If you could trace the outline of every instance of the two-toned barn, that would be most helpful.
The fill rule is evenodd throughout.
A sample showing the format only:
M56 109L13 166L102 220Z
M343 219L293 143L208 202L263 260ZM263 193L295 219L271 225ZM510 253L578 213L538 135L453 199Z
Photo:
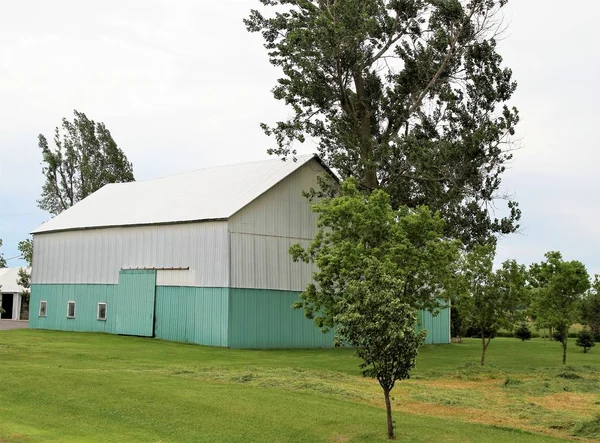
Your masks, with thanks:
M293 263L287 250L294 243L308 244L316 233L316 218L302 192L318 185L318 176L331 173L316 156L308 155L293 161L272 160L205 169L149 181L108 185L41 226L34 231L34 259L30 327L76 331L95 331L127 335L150 336L169 340L238 348L259 348L332 347L332 334L323 334L292 305L311 278L313 266ZM449 343L449 311L444 311L437 318L423 312L423 326L429 330L428 342Z

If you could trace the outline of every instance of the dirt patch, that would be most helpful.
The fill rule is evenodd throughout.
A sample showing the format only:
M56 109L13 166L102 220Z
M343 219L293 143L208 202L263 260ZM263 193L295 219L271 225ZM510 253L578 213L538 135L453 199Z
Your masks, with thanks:
M0 331L5 330L24 329L28 328L28 322L26 321L4 320L0 320Z
M529 399L531 402L550 410L555 411L561 411L568 410L590 417L600 413L600 405L597 404L598 399L598 395L592 394L573 393L569 392L564 392L542 397L530 397Z

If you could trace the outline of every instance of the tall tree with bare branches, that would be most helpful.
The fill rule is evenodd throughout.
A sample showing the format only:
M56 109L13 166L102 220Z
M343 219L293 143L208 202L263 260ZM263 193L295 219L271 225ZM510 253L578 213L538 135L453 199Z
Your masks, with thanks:
M252 11L245 23L249 31L262 33L271 63L284 72L273 90L274 97L293 109L292 117L272 125L262 124L264 131L276 138L277 146L269 152L281 156L295 155L294 143L314 139L325 162L345 177L356 177L364 190L382 188L391 195L393 207L426 205L442 214L446 221L447 234L470 244L486 241L498 234L508 234L518 229L520 211L516 202L509 200L507 217L497 218L493 210L494 201L501 197L501 176L511 158L510 143L518 117L517 109L507 104L516 88L511 70L503 66L496 39L501 29L501 12L507 0L259 0L263 7Z

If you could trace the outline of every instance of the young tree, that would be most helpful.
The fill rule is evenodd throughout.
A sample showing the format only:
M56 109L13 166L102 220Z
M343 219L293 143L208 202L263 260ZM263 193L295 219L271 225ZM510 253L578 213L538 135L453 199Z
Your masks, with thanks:
M521 322L517 328L516 328L514 333L515 337L522 340L523 341L529 340L532 338L532 334L530 329L526 322Z
M588 352L588 350L595 346L595 341L592 332L586 329L582 329L578 334L576 342L576 346L583 347L584 354Z
M505 261L497 271L493 272L493 262L495 255L495 246L491 244L482 244L474 247L472 251L466 255L463 262L461 279L464 283L463 290L458 302L461 311L469 325L479 332L482 342L481 365L485 364L486 351L492 339L500 328L512 328L519 316L524 301L526 276L525 267L512 260Z
M517 230L520 214L516 202L509 202L510 216L497 220L489 210L491 202L498 197L502 174L511 156L508 146L518 120L517 110L506 105L516 89L511 70L503 67L495 38L501 26L497 17L508 0L460 0L438 1L408 0L261 0L263 11L253 10L244 22L249 32L262 32L271 63L284 71L273 91L274 97L292 108L293 116L272 126L261 124L266 134L274 136L278 146L268 152L283 156L294 155L293 142L316 139L321 158L344 177L356 177L365 190L383 188L390 194L393 207L426 205L444 216L447 234L466 242L482 242L495 233L509 233Z
M424 333L416 333L417 309L427 308L434 311L444 303L446 282L451 279L458 254L458 242L446 240L443 235L444 222L438 214L434 215L426 208L409 209L405 207L396 210L392 209L389 196L381 189L366 195L360 192L355 180L342 183L340 196L325 198L312 206L318 217L318 234L307 249L295 244L290 250L295 261L314 262L318 269L313 275L314 282L309 284L295 307L304 309L306 315L324 330L335 329L337 344L344 343L355 347L357 355L362 359L363 375L376 377L383 390L386 403L388 422L388 437L394 437L390 395L396 381L407 378L414 365L418 347L422 344Z
M564 261L560 252L551 251L545 254L546 260L538 264L531 265L529 273L530 284L536 289L536 310L539 321L553 328L553 338L562 344L563 352L563 365L567 360L567 352L568 332L571 325L577 322L580 315L580 305L584 295L590 286L589 277L585 267L580 261Z
M134 181L132 165L113 139L109 131L103 123L97 123L87 118L85 114L75 110L73 123L63 118L61 128L56 127L54 138L55 149L51 149L44 135L39 134L39 145L43 155L43 164L42 171L45 177L41 198L38 201L38 206L54 215L58 214L107 184Z
M596 275L592 284L592 288L586 295L582 303L581 310L581 318L583 323L589 327L596 341L600 341L600 276Z
M23 316L29 313L29 303L31 291L31 274L29 270L21 267L18 271L18 278L17 282L23 289L20 294L22 298L23 302L21 306L21 315ZM18 247L22 257L27 263L29 268L31 268L33 263L33 240L30 238L23 241L19 242Z

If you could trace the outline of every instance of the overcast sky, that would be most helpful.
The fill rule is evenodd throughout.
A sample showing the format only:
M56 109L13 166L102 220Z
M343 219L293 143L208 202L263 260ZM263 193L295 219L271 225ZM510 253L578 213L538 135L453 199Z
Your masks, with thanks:
M0 237L5 241L2 250L7 258L18 255L17 244L34 228L50 217L36 206L42 182L37 134L44 133L49 139L62 117L71 118L73 108L86 113L91 118L105 123L134 166L135 178L142 180L207 166L268 158L266 151L274 142L262 134L258 124L287 116L288 111L270 96L278 72L268 62L260 37L246 33L242 20L259 0L184 1L110 0L91 2L72 0L23 0L16 2L3 2L0 17ZM599 32L600 4L592 0L579 0L577 8L558 7L559 1L537 0L511 0L504 13L510 25L499 50L520 85L512 103L518 107L522 118L517 130L522 145L504 179L504 190L515 194L523 212L522 232L501 240L498 259L514 258L525 264L541 260L547 250L560 250L566 258L583 260L591 273L600 273L600 193L598 189L600 93L597 86L600 78ZM301 153L315 152L315 146L309 144L298 147ZM21 265L19 260L10 260L9 265Z

